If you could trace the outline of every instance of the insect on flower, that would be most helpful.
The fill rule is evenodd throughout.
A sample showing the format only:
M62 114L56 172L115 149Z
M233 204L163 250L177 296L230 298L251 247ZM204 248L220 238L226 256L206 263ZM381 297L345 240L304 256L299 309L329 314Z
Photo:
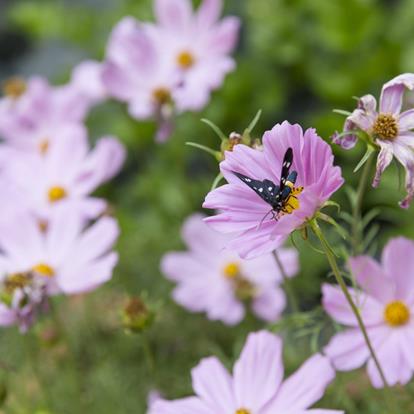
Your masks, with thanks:
M264 221L268 214L272 213L274 219L277 221L281 213L289 214L299 206L297 196L303 191L303 187L294 187L298 175L297 171L290 172L293 160L293 151L290 146L286 151L283 161L279 185L275 185L271 180L266 179L262 181L253 179L240 173L232 171L237 177L260 196L263 200L269 204L272 208L263 218L260 224Z

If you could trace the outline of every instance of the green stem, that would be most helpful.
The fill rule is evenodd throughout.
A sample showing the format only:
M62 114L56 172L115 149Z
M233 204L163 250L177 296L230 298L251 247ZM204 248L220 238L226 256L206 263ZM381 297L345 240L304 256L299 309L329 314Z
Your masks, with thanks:
M151 375L154 374L155 370L155 360L147 337L144 332L142 335L141 333L141 341L143 349L147 362L149 371Z
M330 265L334 275L353 312L357 320L358 325L362 333L372 358L377 368L384 385L389 387L382 369L367 333L367 332L359 311L352 298L349 292L345 282L342 276L331 248L316 220L312 220L310 224L313 231L319 240Z
M361 249L362 237L362 232L360 228L362 203L366 190L373 160L374 157L369 157L365 165L358 185L356 201L353 207L353 213L352 236L352 249L353 255L356 255L362 253Z
M281 260L276 250L273 250L273 255L277 264L282 275L284 288L289 300L289 302L294 313L295 312L299 312L299 306L295 295L289 278L286 273L285 269Z

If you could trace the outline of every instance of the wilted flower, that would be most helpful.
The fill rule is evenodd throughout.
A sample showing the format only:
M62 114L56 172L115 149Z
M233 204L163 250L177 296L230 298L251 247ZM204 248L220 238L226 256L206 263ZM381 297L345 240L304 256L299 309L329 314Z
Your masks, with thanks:
M414 195L414 132L414 108L402 112L404 89L414 90L414 74L407 73L398 76L388 82L383 86L378 109L375 97L371 95L366 95L359 99L358 106L346 120L344 128L344 134L341 139L335 134L334 141L346 149L353 148L357 139L356 131L361 130L365 132L374 145L378 146L380 150L377 161L377 168L375 177L372 186L377 187L380 182L381 175L391 162L394 155L406 170L406 187L407 195L400 203L401 207L408 208L411 200Z
M43 77L32 77L26 83L23 79L13 78L3 86L5 95L0 101L0 137L6 140L8 144L23 150L45 154L52 142L59 138L61 130L69 125L81 123L86 116L91 106L103 99L104 93L103 89L100 85L99 66L93 62L84 62L74 69L71 82L65 85L53 87Z
M85 228L83 220L72 209L62 207L55 210L49 221L46 233L39 226L38 221L29 215L21 214L0 223L0 272L1 276L0 301L0 325L7 325L18 323L24 329L30 325L39 308L45 304L48 296L61 293L74 294L92 290L110 279L118 257L116 253L111 250L119 232L117 224L113 218L105 217L98 220L92 226Z
M120 170L125 157L125 151L122 145L115 138L107 137L99 139L93 151L89 149L87 134L85 127L78 125L72 125L61 129L58 138L50 148L46 157L42 157L37 154L26 153L3 147L3 178L13 189L25 204L27 209L35 213L39 218L46 220L55 207L62 204L68 204L86 218L93 218L102 213L106 206L106 201L89 196L99 185L111 178Z
M330 146L317 135L314 129L308 129L304 134L300 125L292 125L286 121L263 134L263 149L253 149L241 144L234 147L233 152L225 152L225 159L220 165L220 170L229 183L211 191L207 196L202 207L220 210L219 214L206 219L207 223L222 233L238 233L227 246L235 250L244 258L249 258L273 251L283 242L286 236L312 218L319 209L343 183L340 168L333 165L333 155ZM277 218L270 216L271 206L236 176L234 172L241 173L255 180L269 180L279 186L282 162L289 147L293 150L293 164L291 168L297 172L297 179L292 189L295 194L294 205L288 212L281 212Z
M203 221L203 215L195 214L187 219L183 227L182 235L190 251L168 253L162 258L161 268L164 274L171 280L178 284L173 293L175 301L191 311L196 312L206 312L209 319L222 321L228 324L238 324L245 316L244 301L250 302L254 313L264 320L273 321L278 319L286 304L285 294L279 286L283 279L281 272L272 255L265 255L252 260L242 260L235 252L225 249L225 245L229 238L210 229ZM297 252L293 249L285 249L279 248L278 252L285 271L288 276L294 276L298 270L298 261Z
M381 263L377 262L368 256L360 256L349 259L349 267L362 291L349 289L358 307L368 334L387 381L389 385L406 384L412 377L414 369L414 360L412 356L412 344L414 340L414 329L412 316L414 312L414 280L411 275L414 270L414 242L401 237L390 240L383 251ZM358 327L356 319L340 289L331 285L323 285L323 305L325 309L334 320L348 327L345 331L336 334L325 349L325 353L332 361L336 369L346 371L358 368L368 361L367 368L372 384L376 387L383 387L383 383L365 342L361 331Z
M282 340L278 336L265 331L249 334L239 359L235 364L232 377L216 357L204 358L192 371L192 384L196 396L172 401L157 399L150 407L149 414L181 414L185 413L204 414L226 413L233 414L273 414L277 413L324 414L339 414L343 411L316 409L308 409L312 404L321 399L327 387L333 379L335 374L327 358L317 354L309 359L293 374L283 382Z

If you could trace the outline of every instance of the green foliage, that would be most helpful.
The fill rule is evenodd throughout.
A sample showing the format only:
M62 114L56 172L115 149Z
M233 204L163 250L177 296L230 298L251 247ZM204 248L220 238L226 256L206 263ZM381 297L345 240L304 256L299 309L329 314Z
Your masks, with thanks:
M414 65L414 9L410 0L393 1L363 0L334 1L318 0L227 0L226 11L241 16L243 21L242 39L237 53L238 69L228 77L223 88L213 94L210 105L200 114L184 114L179 118L174 136L164 145L154 144L155 126L150 122L138 123L127 117L125 106L110 102L95 109L87 121L93 138L106 134L117 134L128 149L128 160L121 175L97 193L110 199L122 228L119 244L120 262L112 282L90 295L56 300L51 317L45 318L32 335L22 337L15 328L1 330L0 367L3 372L0 383L0 413L15 414L89 414L144 413L148 392L155 388L173 399L190 393L190 369L204 356L216 354L230 367L237 356L247 332L266 326L251 316L237 328L207 321L203 315L189 314L170 300L172 285L160 275L159 260L166 251L183 248L179 228L185 217L198 209L218 172L216 162L210 155L184 145L188 140L218 150L220 143L216 135L199 120L205 118L212 120L227 136L233 131L242 133L260 107L264 111L253 132L254 138L283 119L315 127L324 139L342 127L343 116L331 112L333 108L353 109L355 102L351 97L369 93L378 94L383 83L403 71L413 71ZM51 41L58 43L60 51L76 51L75 56L101 58L112 26L122 17L129 14L148 21L152 14L150 0L21 0L9 2L6 11L6 26L28 39L31 46L25 64L48 50ZM314 351L321 350L335 328L320 310L314 311L320 301L320 283L329 276L325 258L313 250L308 242L295 235L303 271L291 283L300 301L301 313L287 317L276 327L289 345L285 350L286 369L289 373ZM414 238L413 210L401 211L396 203L403 197L403 187L398 185L398 170L394 166L385 173L379 190L367 189L364 194L360 230L367 230L361 242L366 250L375 239L376 254L390 237L399 234ZM345 409L348 413L383 414L382 392L373 390L363 370L346 374L340 373L320 406ZM130 296L139 296L148 291L148 300L156 303L157 315L144 335L125 335L120 314ZM366 149L360 144L352 151L334 150L350 187L357 188L361 172L352 172ZM395 390L396 414L413 411L412 389L411 385L404 389ZM339 224L346 226L352 206L343 190L336 198L343 212ZM338 249L342 242L332 226L327 226L329 238ZM54 72L54 82L67 79L70 66ZM44 67L54 66L53 55ZM22 63L13 63L20 72ZM25 73L30 73L30 67L24 66Z

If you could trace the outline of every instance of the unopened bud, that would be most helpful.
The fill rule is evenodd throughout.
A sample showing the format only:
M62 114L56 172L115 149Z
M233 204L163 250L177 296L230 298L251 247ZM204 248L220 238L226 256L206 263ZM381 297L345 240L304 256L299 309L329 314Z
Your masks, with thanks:
M138 297L135 297L130 299L126 305L123 310L122 317L123 325L128 331L133 332L141 332L148 328L151 325L154 318L154 314L147 306L142 299Z

